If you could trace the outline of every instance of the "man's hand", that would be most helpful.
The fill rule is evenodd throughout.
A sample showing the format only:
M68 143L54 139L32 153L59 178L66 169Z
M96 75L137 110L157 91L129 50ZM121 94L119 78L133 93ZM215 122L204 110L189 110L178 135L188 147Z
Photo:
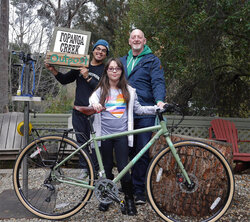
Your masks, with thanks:
M52 71L52 74L56 76L58 73L58 72L55 68L55 67L47 63L45 63L46 70L47 68L51 73Z
M163 109L163 106L166 104L164 102L160 101L157 103L157 106L161 109Z
M88 69L85 67L81 67L80 69L80 73L83 77L84 79L88 79L89 75Z

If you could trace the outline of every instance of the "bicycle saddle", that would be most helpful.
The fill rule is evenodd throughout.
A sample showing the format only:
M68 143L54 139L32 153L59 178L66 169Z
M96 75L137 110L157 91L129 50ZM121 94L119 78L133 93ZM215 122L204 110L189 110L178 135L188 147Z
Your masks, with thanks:
M85 106L75 106L72 108L84 114L89 116L95 114L96 112L93 107Z

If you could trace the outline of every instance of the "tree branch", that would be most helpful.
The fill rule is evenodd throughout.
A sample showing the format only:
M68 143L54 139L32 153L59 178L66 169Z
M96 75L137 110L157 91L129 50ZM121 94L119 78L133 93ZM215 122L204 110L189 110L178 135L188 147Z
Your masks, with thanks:
M244 40L250 41L250 38L246 37L248 36L237 34L235 34L228 31L225 32L229 35L234 36L241 39L246 39Z
M218 66L212 69L212 71L214 71L218 69L224 68L225 67L229 67L233 68L239 72L240 74L237 75L242 76L249 76L249 74L245 72L241 69L233 65L229 64L225 64Z
M79 1L76 5L72 13L71 10L71 9L68 3L67 2L68 8L68 22L67 20L65 26L69 27L70 29L70 25L72 20L79 10L83 5L89 2L89 0L84 0L86 1Z

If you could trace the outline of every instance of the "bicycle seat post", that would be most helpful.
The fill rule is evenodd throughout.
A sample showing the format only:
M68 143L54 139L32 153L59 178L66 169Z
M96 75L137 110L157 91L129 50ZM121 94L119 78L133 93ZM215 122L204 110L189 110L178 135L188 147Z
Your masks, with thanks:
M91 116L87 116L88 121L89 123L90 129L90 133L92 134L96 133L95 132L91 118Z

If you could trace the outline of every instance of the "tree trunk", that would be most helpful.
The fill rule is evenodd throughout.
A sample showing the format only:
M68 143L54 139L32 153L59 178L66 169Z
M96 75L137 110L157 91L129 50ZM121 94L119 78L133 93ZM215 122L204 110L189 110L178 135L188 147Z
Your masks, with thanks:
M178 150L179 155L190 177L190 179L194 181L195 187L192 192L186 189L186 187L181 185L178 179L178 175L182 178L178 167L173 155L168 154L162 160L157 163L152 179L152 188L154 191L154 197L157 201L159 205L167 211L175 213L178 215L190 216L199 218L209 215L209 211L210 207L218 197L222 198L220 202L223 203L226 191L225 187L228 181L221 164L208 152L198 150L194 150L189 147L184 147ZM184 140L197 140L211 145L219 150L227 159L230 165L232 165L232 149L230 144L209 140L179 135L173 135L170 139L174 142L172 143ZM163 136L159 140L159 141L150 151L150 157L154 157L161 148L166 147L166 142ZM158 175L162 171L160 180ZM215 207L220 207L220 203Z
M202 138L198 138L189 136L182 135L172 134L171 139L173 143L184 140L190 140L194 141L195 140L203 142L212 146L216 148L222 153L229 163L232 168L233 166L233 159L232 148L231 144L225 142L221 142L219 141L206 139ZM158 141L159 142L154 144L156 145L150 148L150 156L152 157L162 148L166 146L166 142L163 136L161 136Z
M0 80L1 78L0 85L0 113L5 112L7 111L8 99L8 39L9 19L9 0L5 0L0 2L0 28L1 26L0 33L0 68L1 66L0 73Z

